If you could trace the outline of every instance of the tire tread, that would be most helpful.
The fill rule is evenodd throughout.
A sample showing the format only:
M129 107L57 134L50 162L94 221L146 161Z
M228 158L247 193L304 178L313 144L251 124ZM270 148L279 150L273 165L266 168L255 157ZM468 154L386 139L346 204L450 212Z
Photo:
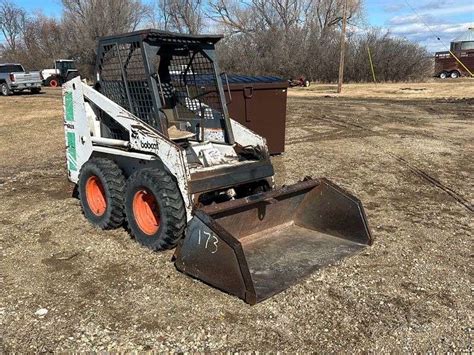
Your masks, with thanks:
M109 191L109 197L107 202L110 207L110 213L108 217L101 220L97 225L102 229L112 229L117 228L123 224L125 218L124 215L124 203L125 179L121 169L112 160L104 158L91 158L81 169L79 181L81 178L81 174L92 165L100 171L105 182L104 188ZM79 189L79 197L82 202L81 189ZM83 212L87 219L87 217L83 207Z
M183 199L175 181L174 181L166 170L154 168L144 168L132 174L128 180L126 189L128 190L138 177L141 180L144 186L149 187L153 186L157 196L161 201L164 207L161 211L166 225L159 237L155 242L146 246L156 251L171 249L175 247L180 239L183 237L186 224L186 213ZM127 224L128 229L131 235L138 239L136 231L132 227L130 219L134 217L126 214ZM127 206L132 203L126 199L125 203Z

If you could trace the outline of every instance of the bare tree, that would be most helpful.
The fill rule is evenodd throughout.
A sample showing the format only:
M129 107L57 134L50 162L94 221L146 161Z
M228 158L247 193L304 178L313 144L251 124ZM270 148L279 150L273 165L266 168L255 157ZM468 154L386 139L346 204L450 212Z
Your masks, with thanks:
M6 48L12 52L15 52L19 44L20 37L24 29L25 24L26 20L26 14L25 10L24 10L8 0L2 0L0 3L0 29L5 39L8 48Z
M64 26L60 21L46 16L40 13L30 17L26 23L24 29L21 50L21 60L24 65L30 68L41 69L51 67L54 59L63 58L67 58L68 54L66 50L68 40Z
M361 0L312 0L309 5L308 10L308 21L310 25L317 28L319 33L324 34L327 30L336 25L340 24L342 20L344 3L347 1L347 19L350 20L359 15L362 7Z
M228 29L235 33L250 32L255 32L256 30L283 29L287 32L296 27L303 28L317 28L318 32L322 33L326 30L340 23L342 19L342 12L344 1L348 1L348 17L349 19L359 14L361 7L360 0L253 0L246 2L231 0L210 0L209 5L209 16Z
M166 6L166 0L155 0L147 6L147 10L146 14L147 24L150 27L157 29L161 29L166 31L170 31L170 23L169 14L164 10Z
M143 19L148 9L138 0L61 0L64 8L63 17L63 22L66 30L69 36L68 50L78 61L84 65L82 72L86 75L91 75L95 64L95 52L97 45L97 39L103 36L131 31L136 29Z
M376 72L377 80L382 81L399 81L418 80L431 74L433 70L429 53L424 48L419 45L400 38L393 38L389 32L381 33L378 29L373 29L367 33L356 36L349 40L348 57L348 61L345 69L348 76L352 81L371 81L371 71L368 56L367 47L370 47L372 54L374 67Z
M204 29L204 13L203 9L204 3L202 0L156 0L152 5L152 15L151 22L154 27L160 28L169 31L173 31L181 33L198 34Z
M269 73L287 76L295 76L304 75L311 77L323 67L332 75L335 60L332 48L338 31L338 26L341 22L344 2L348 1L348 17L353 21L360 16L361 0L250 0L246 2L234 0L210 0L208 11L210 17L229 35L222 43L220 47L220 54L238 68L247 68L247 71L256 74L265 74ZM249 52L256 52L255 56L249 56ZM223 65L229 70L224 59Z
M217 23L221 25L221 28L231 34L246 33L254 32L256 30L255 21L256 17L252 10L252 8L249 4L235 0L210 0L208 15Z

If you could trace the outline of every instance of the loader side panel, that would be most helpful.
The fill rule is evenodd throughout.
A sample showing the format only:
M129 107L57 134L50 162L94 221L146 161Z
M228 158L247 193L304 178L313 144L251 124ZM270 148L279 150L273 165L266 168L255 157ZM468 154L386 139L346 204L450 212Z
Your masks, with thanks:
M64 125L65 133L66 153L68 173L69 179L73 182L77 182L80 169L84 163L88 160L92 153L92 143L90 137L90 132L85 107L83 87L79 77L66 82L63 86Z
M77 164L76 143L76 135L74 132L68 131L66 134L67 154L68 170L72 172L76 172L78 170L77 168Z
M370 235L364 210L361 202L355 197L348 192L326 179L321 179L321 184L306 195L304 199L296 211L294 220L295 224L308 229L318 230L324 233L349 240L358 243L371 245L372 241ZM318 200L318 204L313 202Z

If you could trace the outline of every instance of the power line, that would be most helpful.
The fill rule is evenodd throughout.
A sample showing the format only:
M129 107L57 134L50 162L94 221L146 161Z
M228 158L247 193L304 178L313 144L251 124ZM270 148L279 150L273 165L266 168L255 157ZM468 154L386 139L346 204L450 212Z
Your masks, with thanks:
M423 19L418 13L410 4L408 0L404 0L407 5L413 12L418 18L422 24L424 24L428 29L437 39L439 41L445 45L447 44L447 43L441 40L441 39L431 28ZM450 48L449 52L458 63L469 73L471 77L474 77L474 72L473 74L462 61L455 55L451 49Z
M437 35L431 28L423 19L415 9L415 8L412 7L408 1L409 0L405 0L405 2L407 5L418 18L425 27L436 37L438 41L445 42L443 41L441 40L440 36ZM445 44L447 43L443 43Z

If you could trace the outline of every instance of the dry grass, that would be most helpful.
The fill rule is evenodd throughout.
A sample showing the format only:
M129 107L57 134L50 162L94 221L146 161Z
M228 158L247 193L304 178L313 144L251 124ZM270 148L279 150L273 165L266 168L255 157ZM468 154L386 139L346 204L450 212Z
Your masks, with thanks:
M0 165L2 169L0 177L8 175L19 170L26 170L32 166L36 166L42 163L47 164L52 159L56 159L60 156L65 156L63 149L65 145L62 121L62 108L60 90L47 90L45 94L37 95L24 94L7 97L0 97L0 111L2 115L0 122Z
M314 84L308 88L294 88L289 91L289 97L306 97L337 96L352 98L385 98L393 100L421 99L460 98L465 98L474 97L474 79L467 78L456 80L447 80L434 79L428 82L418 83L387 83L375 84L371 83L357 84L344 84L342 94L337 95L337 85L325 84Z
M289 91L286 154L273 158L279 183L290 183L306 175L326 176L351 191L363 201L375 239L374 245L361 254L316 273L303 282L260 304L250 307L241 301L176 272L170 260L172 252L154 253L133 242L125 230L101 231L94 228L85 220L66 180L61 99L59 91L46 90L46 95L0 97L0 226L1 260L0 323L2 327L0 352L87 350L238 351L399 352L472 351L472 212L441 189L413 172L414 167L437 179L473 205L473 138L474 97L470 80L413 84L346 85L343 96L327 95L332 88L323 85ZM35 316L35 311L43 307L49 310L45 317ZM410 92L403 87L427 89Z

